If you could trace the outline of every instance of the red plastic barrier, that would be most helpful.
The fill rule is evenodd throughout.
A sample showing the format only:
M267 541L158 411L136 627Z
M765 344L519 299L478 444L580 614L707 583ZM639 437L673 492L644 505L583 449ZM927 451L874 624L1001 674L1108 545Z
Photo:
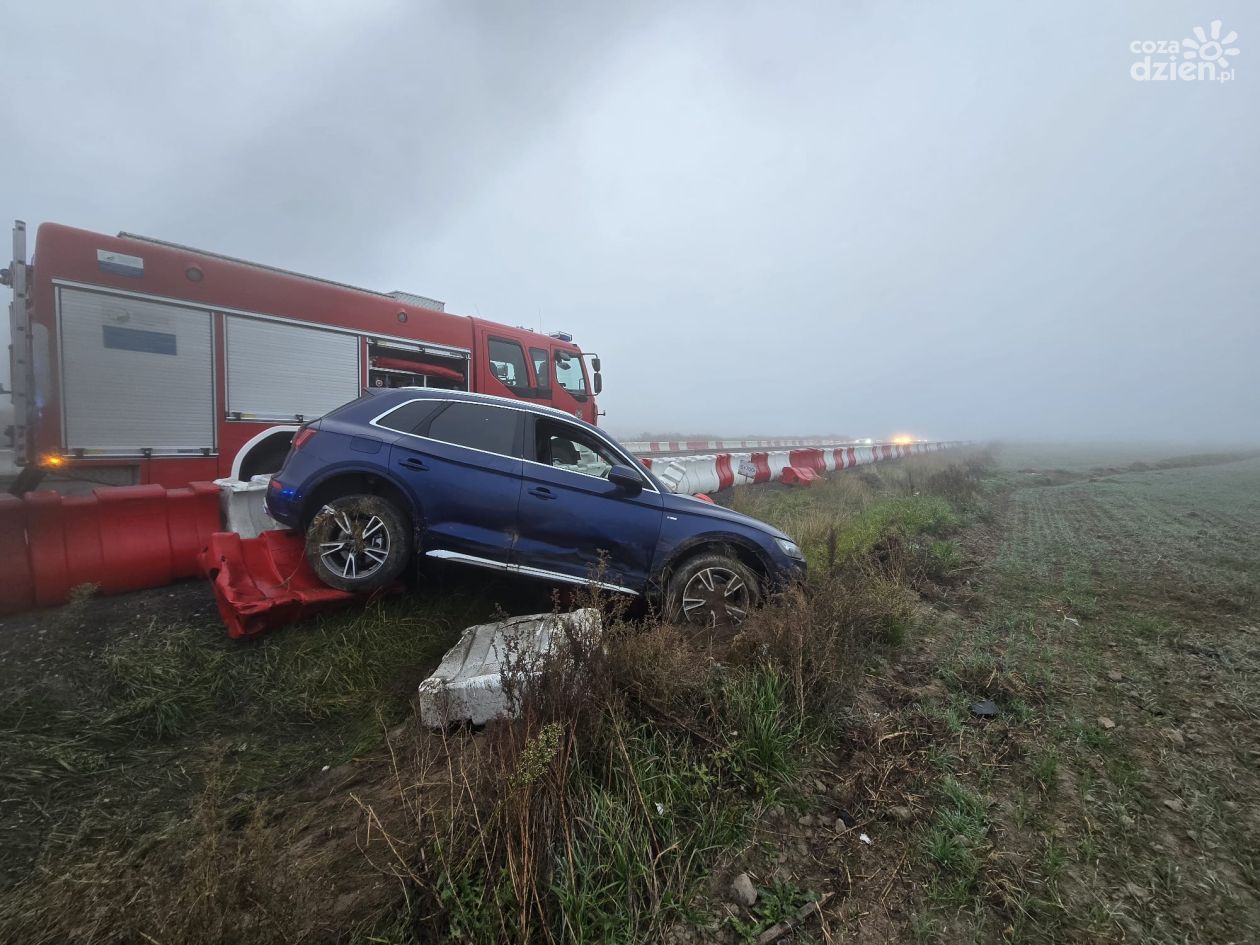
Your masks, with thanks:
M10 613L28 608L34 604L34 585L27 547L27 531L28 509L27 504L17 497L0 493L0 568L4 568L0 584L0 613Z
M165 585L171 582L173 572L167 513L167 490L158 484L95 489L95 495L100 504L101 540L107 551L99 585L104 593L115 593Z
M211 536L209 546L201 556L202 571L211 580L217 606L231 638L237 639L256 635L270 629L292 623L333 607L372 596L345 592L323 585L315 575L305 557L303 536L283 531L268 531L253 539L241 539L238 534L219 532Z
M750 460L756 468L756 472L753 478L753 483L763 483L771 481L771 472L769 466L768 452L754 452L750 454Z
M41 607L59 604L67 600L71 588L64 536L63 497L57 493L44 491L28 494L25 498L28 514L29 559L33 577L34 604Z
M789 451L789 466L795 468L807 468L821 474L826 472L825 460L822 450L814 448L802 448Z
M98 488L89 496L63 496L54 492L34 492L21 499L5 495L0 523L0 551L5 568L5 590L0 595L0 609L56 605L68 600L71 589L82 584L96 584L103 593L116 593L166 585L178 578L199 574L198 555L219 526L219 489L213 483L199 482L175 490L156 485Z
M211 482L192 482L188 487L168 490L168 529L171 551L171 569L173 578L201 576L200 554L208 546L211 535L221 530L220 488Z
M103 572L107 549L103 544L100 527L99 504L94 496L63 497L61 505L61 519L62 539L64 543L66 568L65 585L67 590L86 583L99 583Z
M729 453L724 453L715 456L715 465L719 490L726 489L734 485L735 478L731 463L733 459Z
M812 469L807 467L788 466L783 469L780 480L787 485L798 485L808 487L821 477Z

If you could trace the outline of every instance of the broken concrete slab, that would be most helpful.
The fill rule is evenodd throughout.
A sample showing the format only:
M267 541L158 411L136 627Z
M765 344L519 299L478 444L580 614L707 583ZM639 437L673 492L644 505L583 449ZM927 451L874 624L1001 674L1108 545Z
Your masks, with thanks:
M557 642L575 637L587 641L600 634L602 627L599 612L591 607L568 613L527 615L467 628L456 645L447 653L434 673L419 685L418 696L421 722L430 728L444 728L456 723L484 724L492 719L514 717L517 709L505 693L502 676L505 662L509 660L527 673L537 673Z

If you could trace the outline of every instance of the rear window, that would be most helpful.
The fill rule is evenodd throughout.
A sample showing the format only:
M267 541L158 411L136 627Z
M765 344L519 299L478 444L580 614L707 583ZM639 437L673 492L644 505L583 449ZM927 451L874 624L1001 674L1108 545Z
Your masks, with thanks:
M399 432L413 434L423 433L423 428L430 418L445 405L445 401L427 400L416 400L399 406L376 421L379 426Z
M457 445L507 456L515 456L520 415L518 411L494 406L472 403L452 402L430 422L427 434L430 438Z

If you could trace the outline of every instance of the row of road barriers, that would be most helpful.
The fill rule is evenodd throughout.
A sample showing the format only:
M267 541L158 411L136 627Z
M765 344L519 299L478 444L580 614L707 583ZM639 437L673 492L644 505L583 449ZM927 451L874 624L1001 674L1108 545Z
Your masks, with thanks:
M641 459L672 492L680 494L707 494L737 485L776 482L807 485L825 473L943 450L959 444L944 442L821 447L803 447L789 450L736 452L670 457L651 457Z

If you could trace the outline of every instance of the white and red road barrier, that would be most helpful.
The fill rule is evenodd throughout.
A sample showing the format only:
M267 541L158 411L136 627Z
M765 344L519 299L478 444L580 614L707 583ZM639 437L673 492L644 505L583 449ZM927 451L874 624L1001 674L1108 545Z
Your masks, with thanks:
M623 441L622 445L637 456L644 457L671 456L685 454L713 454L761 451L778 451L803 448L831 448L839 446L855 446L860 444L850 441L839 442L816 437L810 438L747 439L658 441Z
M726 452L711 454L639 458L676 494L710 493L737 485L780 481L790 484L807 485L825 473L883 461L939 451L959 444L944 442L904 444L892 444L810 447L772 451Z

